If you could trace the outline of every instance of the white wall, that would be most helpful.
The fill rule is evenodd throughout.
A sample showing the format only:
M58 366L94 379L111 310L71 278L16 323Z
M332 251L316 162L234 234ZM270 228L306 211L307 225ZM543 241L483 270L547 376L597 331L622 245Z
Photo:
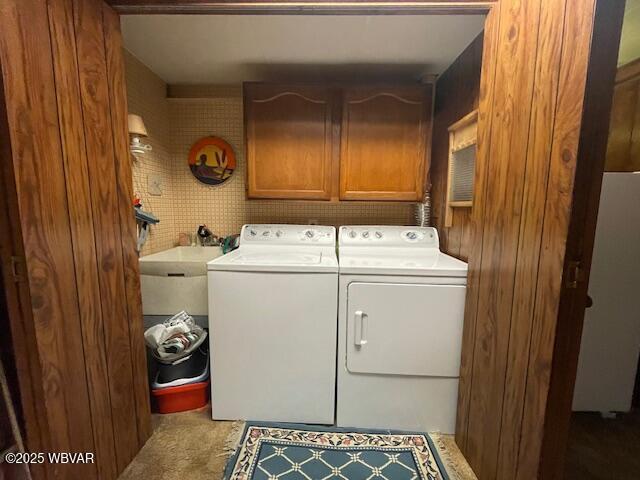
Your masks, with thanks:
M589 291L593 301L593 306L586 311L574 398L573 409L577 411L615 411L624 412L630 410L640 347L640 173L612 173L604 174Z

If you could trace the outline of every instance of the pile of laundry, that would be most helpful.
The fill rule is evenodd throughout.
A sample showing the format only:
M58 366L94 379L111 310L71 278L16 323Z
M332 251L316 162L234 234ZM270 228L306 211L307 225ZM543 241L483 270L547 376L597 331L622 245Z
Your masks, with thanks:
M182 311L160 324L155 325L146 330L144 335L145 341L156 361L156 372L151 382L151 390L154 411L160 413L171 413L199 408L207 404L210 389L209 380L210 375L208 342L205 342L207 331L198 325L187 312Z
M193 318L186 311L181 311L161 324L155 325L146 330L144 335L146 344L152 351L154 356L159 362L169 364L189 355L197 349L198 349L207 337L207 332L201 327L196 324Z

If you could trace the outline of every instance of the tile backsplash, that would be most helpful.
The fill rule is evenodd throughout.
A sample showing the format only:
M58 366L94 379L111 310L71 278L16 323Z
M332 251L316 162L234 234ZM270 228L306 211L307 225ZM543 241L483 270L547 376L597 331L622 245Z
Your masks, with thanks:
M130 112L142 115L149 133L148 141L153 147L153 151L143 156L133 167L134 189L142 197L144 206L159 216L162 222L153 228L142 253L148 254L175 246L179 232L194 233L200 223L206 223L217 235L227 235L239 232L241 226L246 223L295 223L306 224L312 221L329 225L356 224L407 224L412 222L413 205L403 203L355 202L333 203L302 201L267 200L247 200L245 191L246 165L244 160L242 99L239 88L172 86L168 88L172 98L166 98L167 85L134 57L126 52L126 73ZM187 163L188 152L195 141L207 135L215 135L223 138L234 147L238 165L231 179L219 186L209 186L201 183L192 176ZM160 174L164 185L162 197L147 194L147 178L149 174Z

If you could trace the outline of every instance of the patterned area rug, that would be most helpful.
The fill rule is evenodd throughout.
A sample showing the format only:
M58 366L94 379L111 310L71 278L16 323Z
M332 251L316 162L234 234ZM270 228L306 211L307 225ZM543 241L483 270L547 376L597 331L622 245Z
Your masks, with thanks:
M433 480L449 480L430 437L426 434L360 431L327 427L320 429L304 425L255 423L248 423L244 431L241 442L236 452L230 459L225 472L225 480Z

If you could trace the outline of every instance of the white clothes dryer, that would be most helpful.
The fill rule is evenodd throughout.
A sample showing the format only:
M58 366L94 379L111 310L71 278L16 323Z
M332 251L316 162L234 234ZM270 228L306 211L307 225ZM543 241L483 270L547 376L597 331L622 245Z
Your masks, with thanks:
M347 427L378 428L453 433L455 428L467 271L466 263L440 252L438 234L435 228L383 226L342 226L339 231L339 302L337 388L337 425Z

